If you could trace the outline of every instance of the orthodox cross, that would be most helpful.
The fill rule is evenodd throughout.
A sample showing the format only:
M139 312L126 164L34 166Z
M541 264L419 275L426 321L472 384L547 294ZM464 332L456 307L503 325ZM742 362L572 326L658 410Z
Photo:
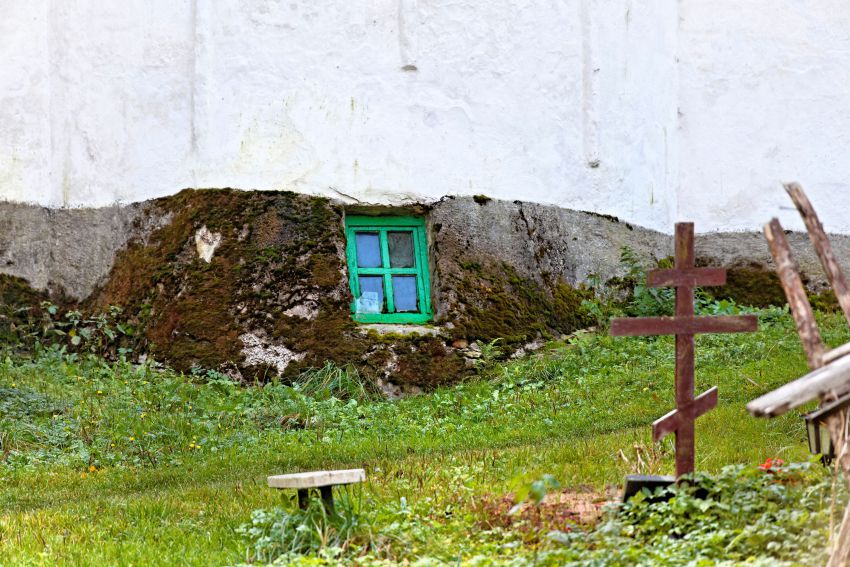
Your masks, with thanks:
M716 406L718 393L715 386L694 399L694 335L698 333L717 333L750 332L757 330L757 316L694 316L694 289L698 286L714 286L725 285L727 271L723 268L695 268L694 239L694 223L677 223L675 227L675 265L674 269L654 270L647 273L647 285L651 287L676 287L675 317L652 317L611 320L611 334L615 336L659 335L675 335L676 364L675 371L675 385L676 409L655 421L653 425L653 440L657 442L674 431L676 435L676 477L694 472L694 450L695 420Z

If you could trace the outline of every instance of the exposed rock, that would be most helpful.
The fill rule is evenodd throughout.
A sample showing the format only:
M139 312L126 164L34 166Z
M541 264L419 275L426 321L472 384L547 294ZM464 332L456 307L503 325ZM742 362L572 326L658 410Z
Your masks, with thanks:
M210 263L216 249L221 244L222 236L220 233L212 233L205 225L196 231L194 238L198 256L206 262Z
M377 381L377 385L379 389L386 398L393 400L413 395L421 394L423 390L416 386L401 384L396 384L380 378Z
M540 337L531 342L527 343L523 345L509 356L513 359L521 358L525 356L529 353L539 350L544 347L546 343ZM565 340L566 335L561 335L561 340Z
M490 200L482 207L471 197L447 197L432 206L428 215L430 232L436 246L432 258L439 279L459 270L451 265L465 253L473 263L476 256L506 261L522 277L540 280L554 275L575 286L587 280L587 274L596 273L604 279L623 274L618 251L627 244L648 262L669 256L672 252L672 236L620 222L612 217L539 204ZM176 210L152 209L154 203L180 199L174 195L165 199L99 208L50 209L28 204L0 202L0 272L23 278L37 291L62 291L76 299L88 298L112 268L117 252L135 238L146 242L150 234L171 222ZM773 269L770 254L761 232L700 233L697 225L696 251L698 256L727 267L756 265ZM810 289L819 292L825 280L806 233L790 232L787 236ZM252 231L273 235L277 218L271 214L266 221L240 224L233 233L234 240L248 240ZM832 244L845 272L850 274L850 235L831 235ZM220 206L216 201L206 205L213 209Z
M291 362L296 361L300 361L304 359L306 353L295 353L284 346L268 343L268 341L257 334L253 333L245 333L239 337L244 346L242 350L245 365L250 366L271 366L277 369L282 375Z
M113 264L117 252L125 246L130 239L145 232L149 227L138 219L144 205L137 204L90 209L53 209L23 204L0 202L0 272L25 279L36 291L48 291L55 296L67 296L78 301L88 297L97 286L103 283Z
M312 320L317 317L319 310L316 303L312 301L306 303L298 304L284 311L283 314L290 317L298 317L307 320Z

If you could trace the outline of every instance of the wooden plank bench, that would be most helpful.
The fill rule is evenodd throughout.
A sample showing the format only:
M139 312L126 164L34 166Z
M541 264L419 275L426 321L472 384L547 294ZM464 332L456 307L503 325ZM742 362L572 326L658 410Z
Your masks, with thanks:
M365 471L361 469L344 470L318 471L269 476L267 479L269 487L279 489L296 489L299 508L303 509L307 507L309 499L309 490L318 488L327 513L335 514L332 490L334 486L360 483L365 480Z

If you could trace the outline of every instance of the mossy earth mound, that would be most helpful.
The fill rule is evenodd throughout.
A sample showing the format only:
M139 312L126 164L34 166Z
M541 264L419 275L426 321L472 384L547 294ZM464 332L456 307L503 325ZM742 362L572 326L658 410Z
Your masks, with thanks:
M667 247L661 235L623 225L614 220L527 204L456 198L402 209L360 206L349 210L333 200L292 193L224 190L192 190L137 205L126 224L130 226L101 285L81 301L65 295L61 284L42 292L33 290L25 279L0 275L0 336L8 344L60 343L70 350L93 352L107 357L148 355L181 371L214 369L246 381L292 376L306 368L323 366L326 361L352 365L390 393L404 393L454 382L475 371L480 352L474 345L496 340L505 355L594 324L581 303L594 295L582 282L590 251L614 255L622 243L641 246L640 257L650 260ZM433 327L420 335L370 332L352 322L345 252L344 220L346 212L360 214L419 214L427 218L433 302L436 314ZM774 273L756 264L731 265L728 286L706 290L751 306L785 303ZM833 309L835 299L827 294L812 297L819 309ZM604 228L589 242L580 223ZM718 265L720 261L705 258L702 264Z
M87 311L103 310L110 305L120 305L137 330L134 348L185 372L197 368L222 370L247 380L261 379L280 374L290 376L329 360L341 364L353 364L368 376L405 386L425 388L458 380L472 370L471 361L450 344L460 338L485 341L501 338L511 348L536 339L571 332L586 322L575 314L580 311L580 295L561 282L549 287L519 276L511 266L491 259L486 269L460 270L466 276L457 282L448 277L434 293L447 306L436 325L442 329L437 336L382 336L364 332L351 320L348 276L346 272L343 207L327 199L286 192L249 192L226 190L186 190L174 196L151 201L136 221L136 234L118 254L106 282L83 303ZM201 247L215 243L208 262L202 256Z
M179 369L232 367L255 375L291 371L328 360L349 361L362 347L356 339L338 340L351 327L342 266L342 213L325 200L277 192L243 192L231 190L188 191L151 202L137 223L140 233L118 254L106 284L86 302L91 310L114 304L135 315L143 350ZM207 262L198 251L205 234L217 242ZM245 354L246 343L253 347L253 354Z
M593 290L574 288L560 280L543 286L531 279L521 277L511 265L503 262L482 265L476 262L462 262L464 270L460 278L446 284L456 289L463 301L455 306L457 323L453 332L456 337L490 341L501 338L508 347L543 338L551 338L591 325L593 321L581 305L582 299L593 299Z
M539 263L549 252L502 254L529 238L521 207L513 205L506 209L504 230L471 232L465 223L443 221L466 215L465 202L454 200L402 210L381 207L348 211L360 214L421 214L427 218L435 322L421 335L371 333L351 320L344 228L346 207L328 199L285 192L193 189L137 205L125 243L118 248L106 277L83 301L64 295L60 285L52 292L34 291L24 279L4 275L0 287L4 301L0 330L11 344L60 343L70 350L93 352L107 356L149 356L182 371L213 369L247 381L268 379L276 375L293 376L306 368L322 366L326 361L353 365L369 379L390 384L385 390L402 393L458 381L475 370L479 351L469 347L498 339L504 355L591 324L580 304L592 292L566 284L565 276ZM470 204L488 216L494 204ZM484 216L478 225L492 226ZM88 338L97 333L97 345Z

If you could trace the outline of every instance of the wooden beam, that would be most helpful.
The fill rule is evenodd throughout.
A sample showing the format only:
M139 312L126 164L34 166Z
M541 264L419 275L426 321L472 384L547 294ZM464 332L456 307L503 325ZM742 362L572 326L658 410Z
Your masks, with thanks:
M846 343L826 352L822 358L822 363L827 364L847 355L850 354L850 343Z
M764 395L749 403L746 407L751 414L758 417L775 417L814 400L818 400L829 394L839 394L847 391L850 386L850 357L845 356L827 365L821 367L800 378Z
M692 316L629 318L616 318L611 321L610 333L614 336L634 336L643 335L650 336L680 334L689 335L707 333L721 333L752 332L757 330L757 317L753 315L745 315L741 316Z
M785 188L802 217L811 241L848 324L850 324L850 288L843 272L837 260L825 231L811 203L798 183L793 182L784 185Z
M774 218L764 226L764 232L776 265L776 270L788 302L811 370L821 366L825 348L815 321L814 315L783 229L778 219Z

